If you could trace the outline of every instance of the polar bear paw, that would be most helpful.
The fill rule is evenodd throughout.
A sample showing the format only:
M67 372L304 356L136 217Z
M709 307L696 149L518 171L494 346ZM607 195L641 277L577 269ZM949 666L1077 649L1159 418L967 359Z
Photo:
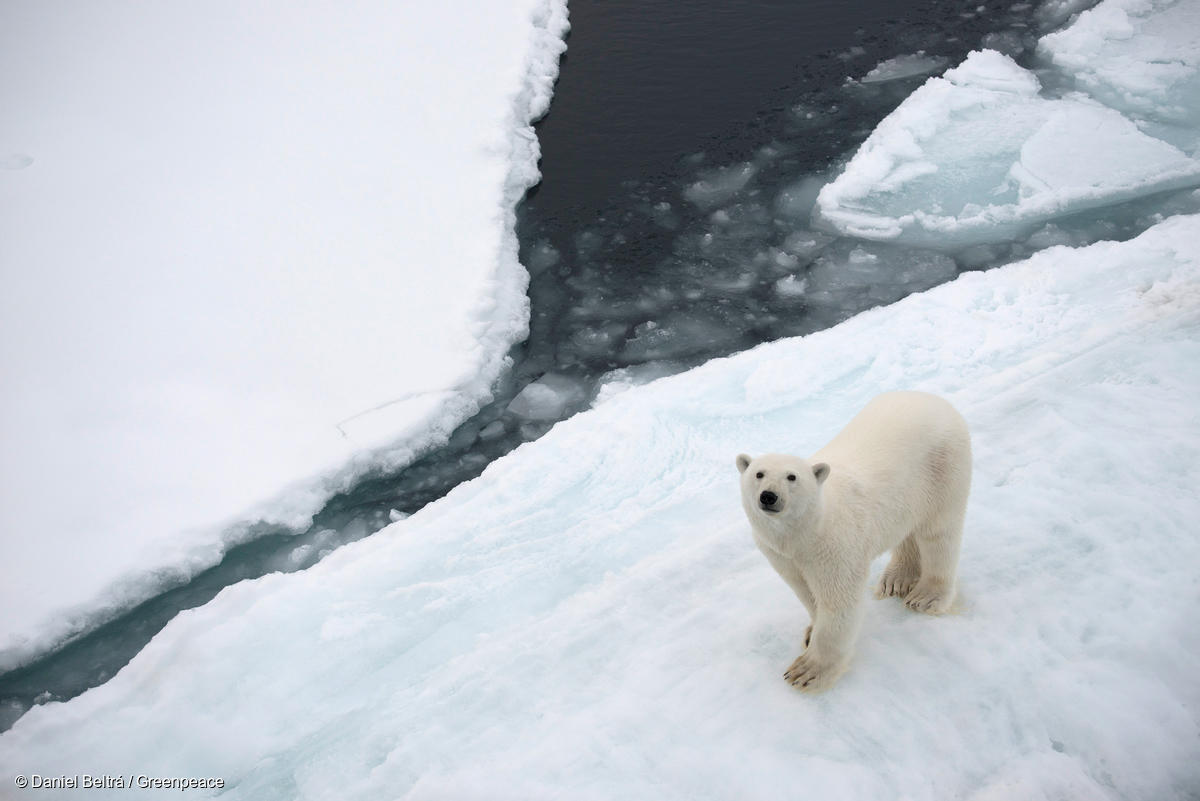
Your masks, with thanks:
M882 576L876 591L876 598L881 599L892 596L906 598L917 584L919 579L919 568L904 566L898 567L890 564Z
M796 659L784 674L785 680L793 686L808 692L818 692L827 688L833 684L843 671L840 665L817 657L810 649Z
M918 581L916 585L904 598L906 606L915 611L936 615L943 614L949 611L953 598L953 587L946 581Z

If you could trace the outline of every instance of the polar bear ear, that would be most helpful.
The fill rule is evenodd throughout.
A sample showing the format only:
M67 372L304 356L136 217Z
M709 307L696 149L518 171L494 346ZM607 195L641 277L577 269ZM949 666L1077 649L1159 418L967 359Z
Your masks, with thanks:
M751 457L745 454L739 454L736 458L736 463L739 473L744 472L747 468L752 460Z
M822 484L826 479L830 472L830 467L827 463L821 462L813 465L813 474L817 481L818 485Z

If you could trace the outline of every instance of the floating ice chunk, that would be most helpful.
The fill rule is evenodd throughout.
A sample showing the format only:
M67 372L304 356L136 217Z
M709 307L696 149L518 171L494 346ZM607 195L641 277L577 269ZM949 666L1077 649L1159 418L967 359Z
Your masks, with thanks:
M485 441L497 438L505 433L506 429L503 423L499 420L495 420L482 428L477 435L479 439Z
M1042 0L1033 13L1040 31L1052 30L1060 27L1074 15L1094 4L1096 0ZM1011 10L1019 10L1017 6L1013 6Z
M709 287L728 293L735 293L744 292L751 289L758 284L758 276L754 271L748 269L710 280ZM770 255L762 254L768 259L774 263L778 257L791 259L795 258L779 252Z
M789 275L778 280L774 285L774 291L778 296L788 298L804 296L807 286L807 280L803 278L799 278L795 275Z
M562 374L551 373L543 376L536 381L528 385L509 403L507 410L513 414L524 419L534 421L552 421L562 419L566 414L579 408L588 400L589 390L587 382Z
M753 163L746 163L706 171L700 180L688 186L684 191L685 198L702 209L707 209L723 204L743 189L754 177L758 169Z
M782 245L783 250L801 259L809 258L824 249L833 239L827 234L820 232L802 230L793 232L786 237Z
M305 543L295 548L289 553L287 558L290 563L294 566L300 565L307 561L313 554L313 546L309 543Z
M796 255L789 253L785 251L772 248L771 253L772 260L776 266L786 269L793 269L799 266L800 260Z
M988 49L997 51L1014 58L1022 54L1028 47L1025 37L1015 31L1002 31L990 33L984 36L982 42L982 47Z
M1003 246L986 244L980 244L967 247L956 253L956 261L967 269L977 269L997 264L1003 252Z
M604 374L599 381L599 388L593 406L606 402L617 395L634 387L646 384L657 379L682 372L686 367L682 363L673 361L654 361L617 369Z
M1161 191L1200 184L1200 163L1172 145L1145 133L1120 113L1084 98L1047 99L1040 96L1038 78L999 52L979 50L941 78L930 79L881 122L837 179L820 190L813 220L840 232L865 238L950 247L1013 238L1054 217Z
M946 59L938 56L927 56L923 50L913 54L903 55L882 61L861 78L861 82L866 84L892 81L930 73L940 69L946 65Z
M574 236L574 242L577 254L579 258L586 261L598 251L603 244L603 237L597 231L585 230Z
M323 529L315 533L302 536L296 539L295 544L291 549L271 559L271 570L290 572L309 567L337 547L366 536L367 530L364 522L360 519L352 521L341 531L334 529ZM394 522L402 518L392 518L390 522Z
M806 299L814 305L833 308L846 312L856 312L869 306L893 302L909 294L927 289L953 278L958 271L954 260L938 252L880 244L860 244L840 243L821 255L809 270L806 281Z
M650 321L637 326L622 352L622 358L631 362L640 362L682 358L701 352L710 352L725 349L732 350L742 343L743 331L725 318L688 311L671 313L656 321Z
M1069 28L1043 36L1037 48L1057 66L1074 75L1077 85L1099 101L1131 115L1194 127L1200 124L1200 3L1195 0L1106 0L1093 8L1083 12Z
M545 240L541 240L532 247L527 260L527 266L531 274L537 274L557 264L560 259L560 253L551 243Z
M1048 223L1029 237L1025 243L1033 250L1041 250L1050 247L1062 245L1069 246L1076 244L1073 237L1067 232L1052 223Z
M568 360L571 355L584 358L606 357L626 333L627 325L620 323L609 323L585 327L576 331L565 341L559 344L558 351L563 360Z
M809 176L788 185L781 190L775 201L775 207L778 213L787 218L798 220L807 220L811 212L824 181L814 176Z
M678 228L681 221L678 214L674 210L669 202L664 201L660 201L649 208L647 213L657 225L668 230L673 230Z
M0 701L0 730L6 730L28 710L29 706L26 703L13 699Z

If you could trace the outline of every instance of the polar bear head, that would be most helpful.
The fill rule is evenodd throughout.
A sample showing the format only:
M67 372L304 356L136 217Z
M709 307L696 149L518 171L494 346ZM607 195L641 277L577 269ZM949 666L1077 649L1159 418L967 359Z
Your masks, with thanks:
M813 463L798 457L781 454L769 454L753 458L741 453L736 459L737 468L741 474L741 490L743 506L747 515L753 523L772 525L782 523L790 528L804 524L814 511L814 505L819 500L822 486L831 471L829 465L823 462Z

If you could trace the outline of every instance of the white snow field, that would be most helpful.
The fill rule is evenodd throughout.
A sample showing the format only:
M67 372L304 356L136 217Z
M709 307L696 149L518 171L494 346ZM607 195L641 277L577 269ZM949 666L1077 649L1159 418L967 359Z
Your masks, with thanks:
M818 224L848 235L946 248L1019 237L1051 218L1200 183L1200 0L1106 0L1061 32L1043 37L1038 48L1054 66L1042 75L1056 84L1073 81L1081 91L1048 93L1037 76L994 50L973 51L961 65L927 81L878 126L835 180L821 189L813 215Z
M1028 260L954 281L806 337L774 342L620 394L490 465L482 476L371 538L347 546L306 572L273 575L229 587L208 605L178 615L115 679L68 702L35 707L0 738L0 777L102 775L223 778L227 799L776 799L1186 799L1200 787L1200 584L1196 579L1200 506L1200 216L1170 218L1129 242L1045 250ZM972 426L975 472L962 556L959 611L941 618L914 614L894 599L869 603L854 666L833 690L815 697L793 690L780 676L799 651L807 613L754 547L739 503L734 454L816 450L876 392L905 387L938 392L956 404ZM116 791L37 792L37 798L125 797Z
M565 0L450 0L436 5L382 2L173 2L13 0L0 7L0 373L0 527L4 556L0 579L0 671L104 618L107 614L214 563L244 532L230 524L257 518L301 527L322 501L372 464L406 462L416 450L437 441L486 400L510 345L527 331L526 273L516 260L514 204L537 177L537 145L530 123L547 108L567 23Z

